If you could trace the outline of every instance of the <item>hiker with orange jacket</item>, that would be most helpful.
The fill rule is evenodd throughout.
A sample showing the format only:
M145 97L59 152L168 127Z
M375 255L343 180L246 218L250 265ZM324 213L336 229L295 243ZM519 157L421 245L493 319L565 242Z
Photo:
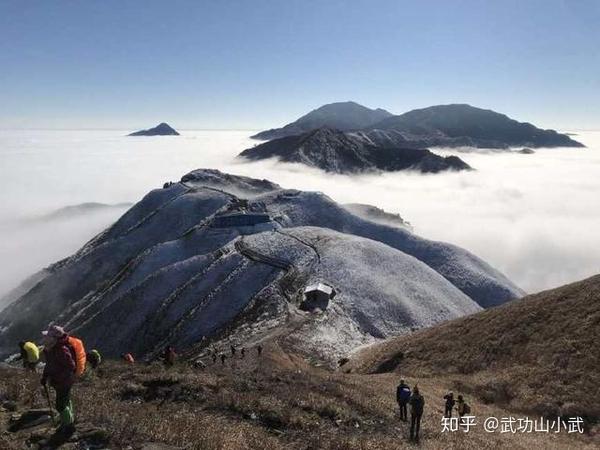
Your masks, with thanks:
M55 405L60 417L60 425L58 431L67 434L71 434L75 431L74 420L74 415L71 397L71 389L76 379L76 375L78 368L77 362L78 358L76 351L70 343L69 336L62 327L54 325L42 333L44 336L44 351L46 363L41 380L41 384L46 388L48 382L56 392L56 401Z

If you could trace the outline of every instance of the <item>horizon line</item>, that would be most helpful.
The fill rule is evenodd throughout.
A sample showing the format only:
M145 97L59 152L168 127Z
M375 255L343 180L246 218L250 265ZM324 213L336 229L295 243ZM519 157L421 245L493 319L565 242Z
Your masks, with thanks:
M100 128L90 127L74 128L76 127L60 128L26 127L27 128L15 127L0 127L0 131L66 131L119 131L132 132L130 131L136 127L128 128L122 128L102 127ZM261 130L264 128L233 128L229 127L227 128L179 128L175 131L254 131Z
M0 127L0 131L118 131L131 132L131 130L137 131L139 129L135 127L128 128L114 127L59 127L55 128L47 127ZM177 128L176 131L261 131L267 128L236 128L232 127L218 128L193 128L188 127L184 128ZM577 131L581 132L600 131L600 125L599 127L589 128L552 127L547 129L562 130L564 132ZM139 128L140 131L145 128Z

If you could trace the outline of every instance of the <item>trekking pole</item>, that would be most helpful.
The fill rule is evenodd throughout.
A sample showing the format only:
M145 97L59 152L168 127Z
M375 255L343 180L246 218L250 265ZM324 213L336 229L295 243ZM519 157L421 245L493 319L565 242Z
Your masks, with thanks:
M49 408L51 413L52 419L54 421L56 420L55 413L51 403L50 394L48 387L45 383L44 385L44 388L45 396L47 400Z
M36 378L32 378L32 379L29 385L29 389L28 389L31 393L30 401L29 402L31 407L35 406L35 401L37 393L38 380Z

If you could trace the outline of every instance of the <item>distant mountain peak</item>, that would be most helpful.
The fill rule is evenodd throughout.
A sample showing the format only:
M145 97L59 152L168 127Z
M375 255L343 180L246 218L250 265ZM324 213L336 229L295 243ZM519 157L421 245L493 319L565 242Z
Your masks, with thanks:
M412 110L401 115L389 117L374 125L369 132L382 130L385 138L392 141L396 140L416 142L424 146L455 146L499 148L506 148L514 146L539 147L583 147L583 145L566 135L558 133L553 130L540 129L529 123L516 121L504 114L466 104L451 104L438 105Z
M165 122L163 122L156 126L156 127L131 133L127 136L156 136L175 135L179 135L179 133Z
M370 126L388 117L392 117L392 114L380 108L376 109L371 109L352 101L345 101L326 104L319 107L304 115L295 121L281 128L268 130L257 134L251 137L258 139L265 140L300 134L319 128L326 127L345 131L362 129Z

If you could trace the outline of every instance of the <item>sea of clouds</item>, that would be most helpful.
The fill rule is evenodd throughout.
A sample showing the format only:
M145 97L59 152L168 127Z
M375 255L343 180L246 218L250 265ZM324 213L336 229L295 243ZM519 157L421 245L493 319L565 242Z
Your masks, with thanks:
M3 268L0 272L0 296L17 286L23 279L51 263L72 253L89 239L113 222L127 209L126 205L70 211L66 214L54 214L62 208L92 201L112 205L139 200L146 192L197 168L215 168L237 174L269 179L285 187L324 192L339 202L372 204L401 215L413 225L415 233L433 239L450 242L470 250L503 272L526 291L533 292L565 284L600 272L600 131L579 132L575 138L587 145L587 149L542 149L531 155L501 152L460 152L453 150L435 149L440 154L457 154L477 170L470 172L423 175L411 173L353 176L330 175L302 166L274 162L242 163L234 159L240 151L256 144L249 131L205 131L183 130L180 137L128 137L120 130L69 130L65 131L23 130L0 130L0 258Z

